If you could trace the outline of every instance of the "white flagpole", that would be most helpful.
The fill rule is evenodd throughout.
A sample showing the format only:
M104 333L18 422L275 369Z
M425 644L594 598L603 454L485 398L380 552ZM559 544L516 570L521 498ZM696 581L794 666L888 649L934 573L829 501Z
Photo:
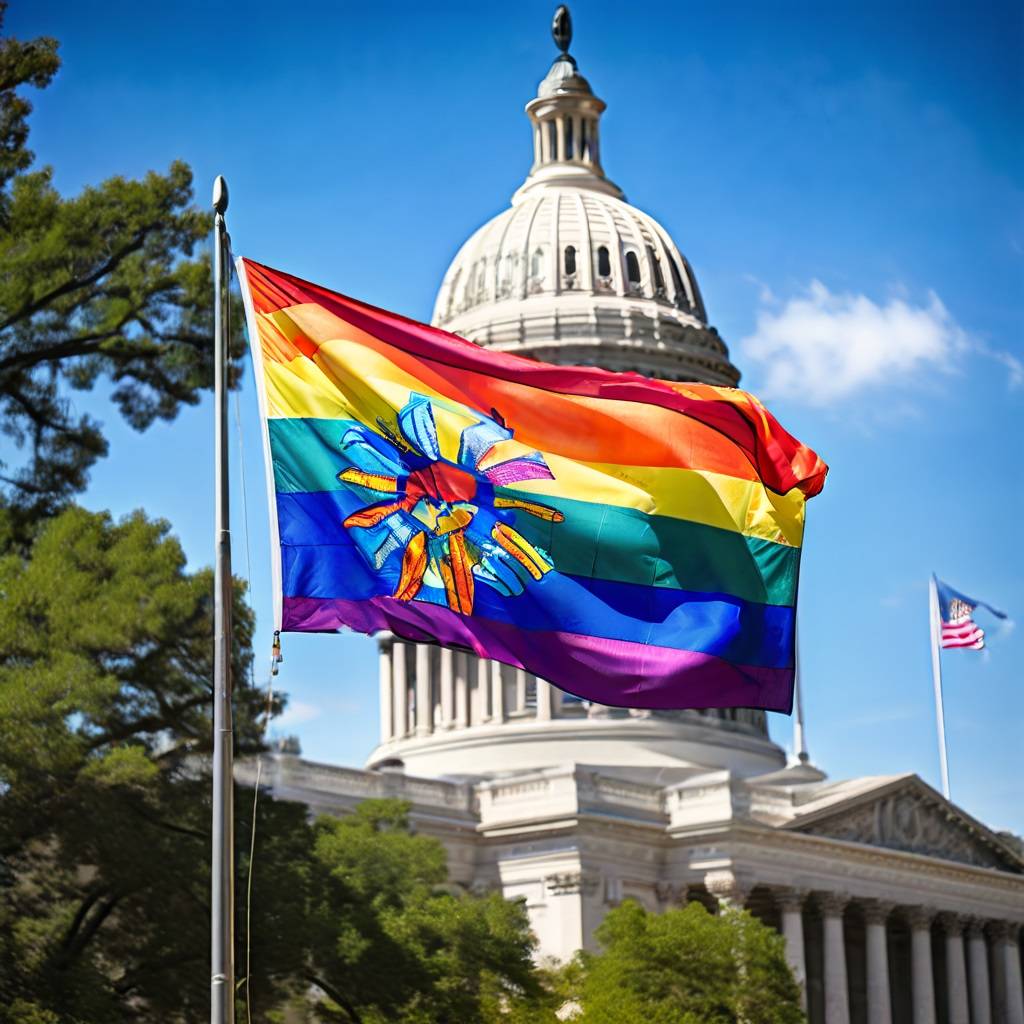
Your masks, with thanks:
M809 764L809 755L806 743L803 708L801 678L802 674L800 652L798 618L794 620L794 641L795 663L794 681L795 713L793 725L793 740L794 754L800 764Z
M936 708L937 728L943 791L945 797L949 801L950 793L942 689L940 654L941 617L937 593L936 578L933 573L930 581L929 590L930 620L933 678Z

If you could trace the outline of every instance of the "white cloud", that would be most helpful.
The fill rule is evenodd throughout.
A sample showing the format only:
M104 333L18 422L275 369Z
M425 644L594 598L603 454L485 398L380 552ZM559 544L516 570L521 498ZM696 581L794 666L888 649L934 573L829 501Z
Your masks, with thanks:
M295 727L318 718L321 714L321 709L317 706L299 701L289 701L283 713L272 721L273 726L277 729L286 729Z
M915 305L899 293L880 305L863 294L834 293L815 279L804 294L779 304L763 292L755 332L740 343L744 356L763 365L763 396L799 399L813 405L824 405L863 390L902 382L927 370L954 371L961 356L975 345L933 291L925 305ZM1012 378L1020 372L1020 364L1007 353L985 352L1005 363Z

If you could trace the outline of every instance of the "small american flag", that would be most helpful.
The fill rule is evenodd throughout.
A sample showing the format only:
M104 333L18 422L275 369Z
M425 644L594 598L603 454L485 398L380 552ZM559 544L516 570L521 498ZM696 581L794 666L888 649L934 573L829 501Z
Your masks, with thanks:
M935 579L941 627L940 641L942 649L961 648L979 650L984 648L985 631L978 626L973 617L976 608L981 605L1000 618L1006 618L1004 613L983 602L977 601L962 594L940 580Z

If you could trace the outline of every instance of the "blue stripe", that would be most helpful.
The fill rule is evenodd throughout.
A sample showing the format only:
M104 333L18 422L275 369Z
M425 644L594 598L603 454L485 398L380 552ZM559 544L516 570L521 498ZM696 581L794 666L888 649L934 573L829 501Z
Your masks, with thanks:
M506 596L479 580L476 585L474 614L530 630L558 630L716 655L738 664L789 669L793 664L793 608L744 601L728 594L714 594L624 583L551 572L513 596ZM393 552L376 572L352 538L358 533L366 541L373 531L351 531L342 526L345 516L363 505L365 500L353 494L348 501L338 501L346 492L277 495L282 544L283 590L285 596L361 600L392 594L397 584L401 567L401 551ZM418 597L444 604L443 591L425 587Z

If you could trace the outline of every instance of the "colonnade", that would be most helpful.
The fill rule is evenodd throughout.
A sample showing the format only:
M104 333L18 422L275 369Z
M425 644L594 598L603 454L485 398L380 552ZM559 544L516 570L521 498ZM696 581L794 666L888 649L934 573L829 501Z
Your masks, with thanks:
M854 900L843 894L789 889L774 892L789 962L801 986L806 986L808 975L803 913L806 902L811 899L821 916L823 1009L824 1024L850 1024L851 1015L844 914L851 903L857 903L864 916L864 1000L869 1024L893 1024L893 979L890 975L889 925L898 917L910 930L910 986L913 1024L1024 1024L1019 922L986 921L920 906L902 906L877 900ZM939 924L943 936L945 1013L943 1022L938 1020L933 959L933 924Z
M408 737L427 737L436 731L455 729L485 724L499 724L511 718L551 719L559 714L562 704L562 693L537 675L464 652L384 638L379 641L379 667L381 744Z

